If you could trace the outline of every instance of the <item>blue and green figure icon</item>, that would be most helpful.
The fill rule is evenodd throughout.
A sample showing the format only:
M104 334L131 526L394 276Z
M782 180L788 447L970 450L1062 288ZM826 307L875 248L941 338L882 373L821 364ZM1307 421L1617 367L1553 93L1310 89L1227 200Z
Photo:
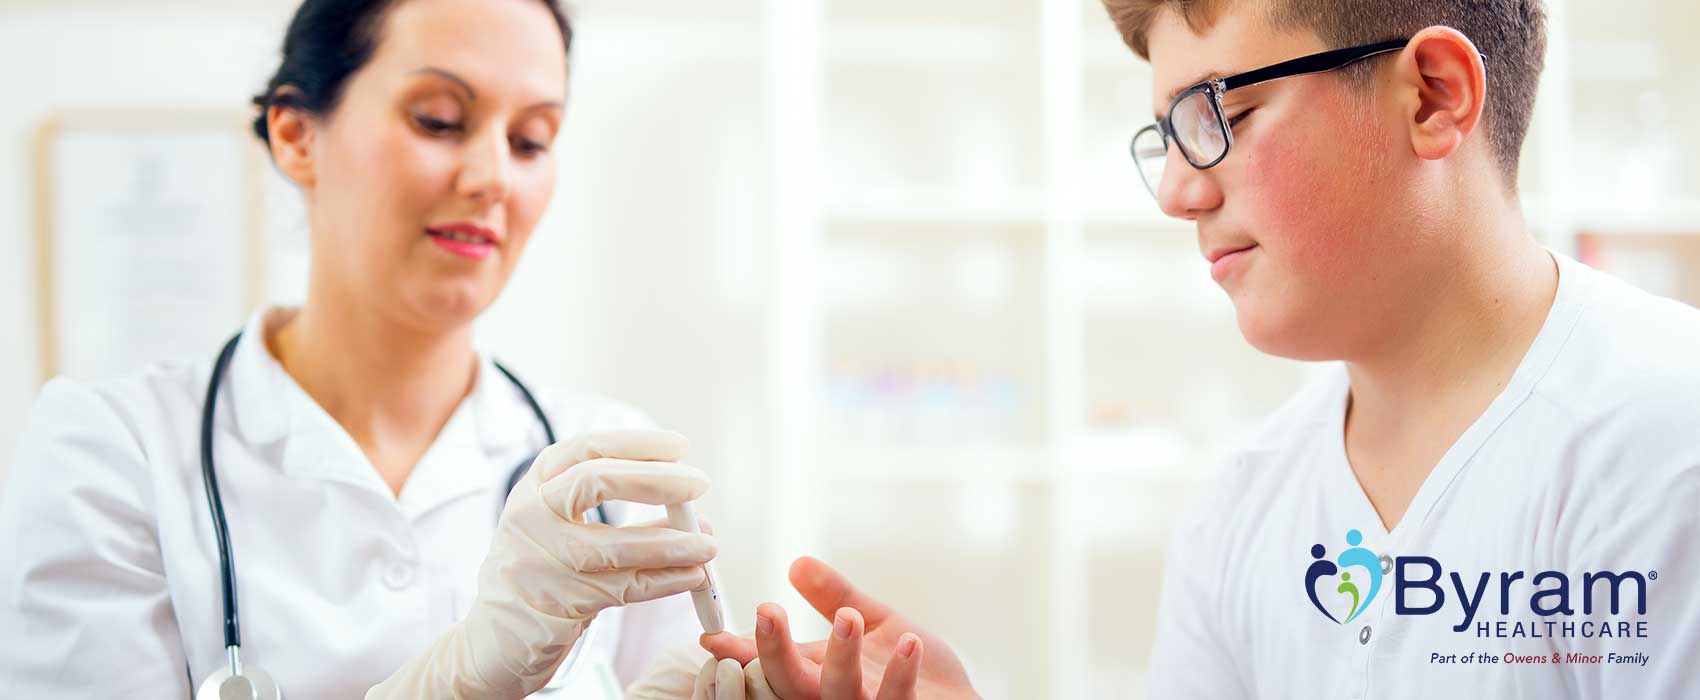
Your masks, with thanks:
M1375 598L1381 586L1383 574L1379 558L1370 550L1360 546L1363 540L1362 533L1355 529L1346 532L1346 541L1350 548L1340 554L1334 562L1326 559L1326 548L1320 543L1312 546L1311 553L1314 560L1307 570L1305 580L1307 594L1313 605L1329 619L1339 624L1349 623L1365 610ZM1344 620L1336 619L1318 599L1315 584L1321 577L1339 574L1341 582L1335 592L1351 596L1351 606ZM1369 575L1368 593L1362 593L1358 584L1352 581L1351 574L1345 570L1352 566L1362 567Z

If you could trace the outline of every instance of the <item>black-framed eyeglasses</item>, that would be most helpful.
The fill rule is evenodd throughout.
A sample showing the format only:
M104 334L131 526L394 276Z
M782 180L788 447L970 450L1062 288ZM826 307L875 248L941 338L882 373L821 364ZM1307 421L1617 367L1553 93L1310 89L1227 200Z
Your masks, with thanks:
M1332 71L1371 57L1400 50L1410 42L1408 38L1323 52L1290 60L1227 77L1208 80L1184 90L1175 97L1164 117L1137 132L1131 143L1131 152L1148 191L1156 198L1166 162L1168 147L1173 143L1192 167L1203 170L1219 164L1226 156L1233 143L1233 132L1222 106L1223 95L1228 91L1282 78Z

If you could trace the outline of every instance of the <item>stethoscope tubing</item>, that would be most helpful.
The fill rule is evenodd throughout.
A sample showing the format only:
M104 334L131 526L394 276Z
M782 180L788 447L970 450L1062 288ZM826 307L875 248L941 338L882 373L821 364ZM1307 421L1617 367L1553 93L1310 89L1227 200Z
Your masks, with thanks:
M243 676L239 654L240 640L238 597L236 592L234 559L227 521L218 483L213 453L214 415L218 391L242 335L239 331L229 339L222 348L214 365L209 381L201 418L200 443L200 461L205 496L212 523L219 555L223 617L223 634L232 676ZM554 444L557 438L550 421L535 397L525 384L501 363L491 362L495 367L521 394L543 428L548 444ZM511 493L530 465L532 460L526 460L518 465L509 476L505 493ZM588 629L571 651L565 665L568 673L576 661L580 647L591 635ZM610 523L604 507L599 504L595 509L598 522Z

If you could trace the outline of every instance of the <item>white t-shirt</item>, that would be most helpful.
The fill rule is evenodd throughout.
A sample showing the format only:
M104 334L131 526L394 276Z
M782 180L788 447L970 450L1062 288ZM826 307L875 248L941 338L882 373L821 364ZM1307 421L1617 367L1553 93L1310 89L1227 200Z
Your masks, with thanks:
M1560 280L1548 318L1505 389L1441 458L1392 532L1385 531L1344 456L1343 426L1349 383L1343 366L1295 396L1243 445L1171 542L1150 674L1152 698L1700 698L1700 310L1651 295L1557 254Z

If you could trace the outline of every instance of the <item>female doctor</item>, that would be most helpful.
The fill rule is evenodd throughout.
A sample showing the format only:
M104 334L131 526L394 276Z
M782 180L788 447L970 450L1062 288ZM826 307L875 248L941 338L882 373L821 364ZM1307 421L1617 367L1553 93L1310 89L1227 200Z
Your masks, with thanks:
M92 385L57 378L43 389L23 437L0 508L0 685L10 697L116 697L516 697L559 685L574 697L616 696L633 679L629 697L688 697L703 658L666 645L692 647L699 629L685 592L705 585L704 565L717 553L712 537L634 523L659 517L660 506L699 498L708 484L702 472L681 463L685 441L619 404L582 398L535 401L529 390L472 345L473 320L499 295L553 192L556 166L550 147L563 120L570 26L554 0L306 0L288 28L281 66L262 96L254 129L305 199L312 251L308 293L302 307L261 309L222 351Z

